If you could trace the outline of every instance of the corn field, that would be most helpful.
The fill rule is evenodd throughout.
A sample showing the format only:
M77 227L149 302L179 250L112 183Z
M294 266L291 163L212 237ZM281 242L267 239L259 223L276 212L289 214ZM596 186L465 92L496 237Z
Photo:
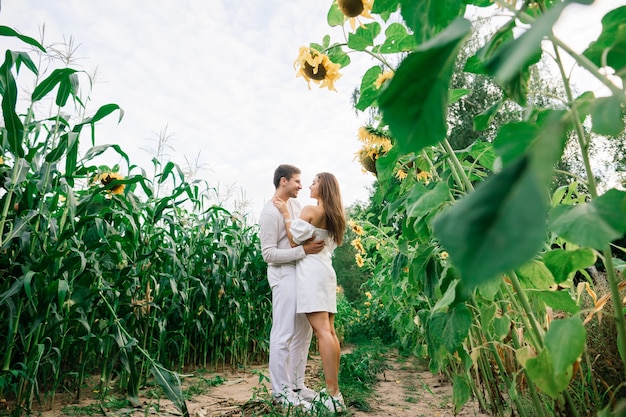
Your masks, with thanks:
M155 173L150 179L145 171L131 164L127 155L118 145L97 145L96 123L107 117L124 116L116 104L103 105L87 116L88 97L81 97L80 84L87 84L84 73L62 66L42 74L34 61L47 57L44 45L7 27L0 27L0 35L19 38L28 52L7 50L0 71L3 123L0 130L2 147L0 172L0 336L2 368L0 375L0 397L15 401L18 406L14 413L28 412L35 401L52 405L57 388L70 389L78 397L86 377L99 373L103 394L113 379L136 401L138 389L152 373L171 396L180 398L175 371L200 366L205 368L231 366L264 358L270 321L270 298L256 229L243 218L213 203L215 191L205 183L189 179L175 163L153 160ZM106 152L120 157L128 174L122 175L120 166L98 166L96 161ZM22 98L20 82L26 72L35 79L33 90ZM37 113L41 107L54 109L47 115ZM82 144L90 145L81 153Z

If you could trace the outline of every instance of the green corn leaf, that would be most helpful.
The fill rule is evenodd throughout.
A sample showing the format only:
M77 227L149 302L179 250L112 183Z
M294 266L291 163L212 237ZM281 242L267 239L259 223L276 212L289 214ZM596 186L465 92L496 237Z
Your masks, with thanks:
M168 370L156 361L151 361L151 372L157 381L159 385L164 391L167 396L173 403L183 414L184 417L189 417L189 414L181 387L180 380L177 374Z
M57 146L48 153L45 157L46 162L55 162L61 159L64 155L67 149L68 141L68 133L64 133L59 139Z
M588 203L583 203L576 205L559 205L550 210L548 229L566 240L584 247L599 249L603 248L612 241L621 237L626 231L626 192L615 189L611 189L601 196Z
M3 92L1 105L6 133L7 141L10 151L20 158L24 158L24 151L22 143L24 136L24 127L20 119L15 110L17 99L17 85L12 73L13 62L13 54L8 50L5 55L5 61L0 68L0 83L2 86Z
M36 86L31 95L31 100L35 102L40 100L53 90L58 84L64 84L59 89L56 100L57 105L65 104L70 93L72 93L72 83L70 79L71 75L77 72L76 70L69 68L62 68L60 69L55 69L49 76Z
M0 36L16 37L22 41L37 48L43 52L46 52L46 50L39 42L32 38L24 35L19 34L18 32L11 28L6 26L0 26Z

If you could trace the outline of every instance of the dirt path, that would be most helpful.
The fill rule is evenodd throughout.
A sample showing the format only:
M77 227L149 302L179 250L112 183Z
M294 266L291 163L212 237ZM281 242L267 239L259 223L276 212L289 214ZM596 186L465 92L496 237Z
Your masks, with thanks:
M452 385L435 377L425 367L416 365L415 361L408 361L400 358L391 350L387 355L387 363L389 368L379 375L379 382L375 393L370 402L372 410L368 412L351 409L348 416L359 417L380 417L384 416L403 417L422 417L454 416L452 404ZM206 379L222 378L225 382L217 386L206 388L203 393L195 394L186 404L192 417L232 416L269 415L269 407L261 400L254 401L255 393L261 398L268 398L270 389L266 378L260 382L260 375L267 375L267 365L259 365L236 371L212 372L201 376ZM165 416L181 416L180 412L167 400L150 398L149 391L142 393L140 408L119 408L107 410L107 416L114 417ZM51 410L43 411L42 417L94 415L94 412L82 414L94 401L85 400L80 403L66 406L60 405ZM319 357L312 357L307 368L309 386L317 385L320 366ZM489 414L480 413L476 404L472 403L466 405L457 416L464 417L489 417ZM183 378L183 385L187 387L198 386L199 376Z

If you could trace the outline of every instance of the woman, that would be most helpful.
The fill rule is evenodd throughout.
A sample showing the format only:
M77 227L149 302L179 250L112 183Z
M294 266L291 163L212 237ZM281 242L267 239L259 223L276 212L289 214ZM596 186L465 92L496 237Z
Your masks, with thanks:
M332 254L335 248L342 243L346 222L338 182L334 175L329 173L319 173L310 187L312 198L317 200L317 206L304 206L298 219L291 219L285 202L277 197L273 202L283 215L287 233L292 246L299 245L311 238L325 240L325 247L320 253L308 255L296 262L297 313L305 313L317 337L328 397L320 398L331 411L342 412L346 409L338 384L338 377L340 357L340 344L334 328L334 316L337 312L336 297L336 274L332 266Z

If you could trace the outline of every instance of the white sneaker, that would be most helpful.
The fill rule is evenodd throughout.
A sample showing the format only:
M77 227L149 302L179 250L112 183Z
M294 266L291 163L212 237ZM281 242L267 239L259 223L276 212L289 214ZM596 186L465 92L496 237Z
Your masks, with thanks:
M348 411L344 401L342 394L340 393L336 396L331 396L324 388L318 395L315 399L315 401L324 405L329 411L337 413L342 413Z
M274 395L273 399L275 403L277 403L287 408L292 407L301 407L308 411L311 407L311 404L296 393L290 390L279 393L278 395Z
M318 394L317 392L307 387L303 387L295 389L294 388L294 393L295 392L303 399L307 401L312 401Z

